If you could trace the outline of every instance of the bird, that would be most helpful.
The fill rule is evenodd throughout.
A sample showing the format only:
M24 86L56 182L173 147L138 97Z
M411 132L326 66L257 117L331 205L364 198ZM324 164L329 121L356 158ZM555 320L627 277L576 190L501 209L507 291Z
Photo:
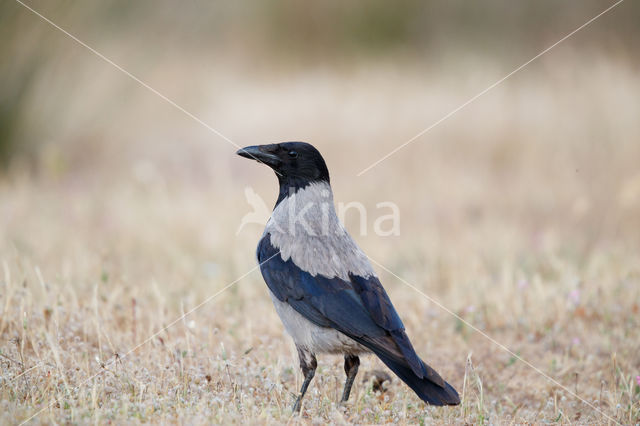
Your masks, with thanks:
M460 403L458 392L417 355L398 314L370 263L369 259L346 230L336 214L328 169L322 155L313 145L303 142L284 142L272 144L248 146L237 151L239 156L254 160L271 168L276 174L279 185L278 198L257 247L256 254L260 269L274 305L287 333L293 338L304 379L292 409L293 413L300 412L302 400L315 374L317 366L316 354L332 354L343 355L346 378L340 403L347 403L360 363L359 356L373 353L426 403L436 406L456 405Z

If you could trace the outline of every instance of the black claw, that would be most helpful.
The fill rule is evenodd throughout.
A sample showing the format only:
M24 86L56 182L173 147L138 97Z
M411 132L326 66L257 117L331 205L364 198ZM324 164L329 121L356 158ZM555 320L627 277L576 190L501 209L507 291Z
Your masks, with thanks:
M301 397L299 396L294 404L293 409L292 407L292 412L295 413L299 413L301 408Z
M299 413L301 408L301 402L306 392L309 385L315 374L315 371L317 367L317 362L314 354L300 347L297 347L300 361L300 365L305 378L301 388L300 393L293 407L293 413Z
M344 369L347 376L344 388L342 397L340 402L344 403L348 401L353 383L357 374L360 361L358 356L352 355L345 355Z

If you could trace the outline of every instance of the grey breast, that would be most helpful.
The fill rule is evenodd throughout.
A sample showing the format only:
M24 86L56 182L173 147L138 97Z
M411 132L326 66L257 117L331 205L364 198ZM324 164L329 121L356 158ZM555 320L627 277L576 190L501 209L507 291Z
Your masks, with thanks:
M271 244L280 251L282 257L285 261L291 259L299 267L314 276L320 274L329 278L337 277L345 280L349 280L349 273L365 277L374 275L374 271L366 256L347 232L337 216L335 211L331 189L326 182L311 184L284 199L275 209L265 228L265 232L270 234Z

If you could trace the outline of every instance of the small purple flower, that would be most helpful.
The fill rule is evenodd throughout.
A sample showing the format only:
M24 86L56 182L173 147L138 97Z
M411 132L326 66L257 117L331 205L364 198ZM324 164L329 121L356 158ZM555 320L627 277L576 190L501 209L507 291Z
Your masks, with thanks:
M640 385L640 375L636 376L636 382L639 387Z
M568 300L575 305L578 305L580 301L580 291L579 289L575 289L571 291L568 296Z
M581 342L581 341L578 337L574 337L572 340L572 344L575 346L580 344Z

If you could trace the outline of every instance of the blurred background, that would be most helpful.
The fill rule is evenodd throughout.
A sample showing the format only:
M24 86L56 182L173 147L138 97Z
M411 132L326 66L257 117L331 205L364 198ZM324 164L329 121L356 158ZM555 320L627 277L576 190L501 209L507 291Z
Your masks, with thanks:
M300 139L316 144L328 160L338 200L366 202L373 211L376 202L390 200L400 205L407 239L415 235L413 225L450 236L466 221L476 227L490 220L533 236L534 241L554 241L584 251L601 239L639 242L640 153L639 130L640 94L638 45L640 8L636 2L625 2L378 166L357 179L357 173L609 6L603 1L484 2L477 5L462 1L338 2L310 4L283 0L263 2L88 1L33 1L30 6L241 146ZM7 0L0 5L1 90L0 103L0 178L6 192L2 202L3 240L41 246L20 237L25 219L35 227L46 213L80 226L92 216L125 221L130 209L125 200L110 200L109 196L168 197L164 220L193 233L181 210L187 192L210 224L208 245L226 247L246 206L242 188L251 184L269 203L276 197L272 173L233 156L236 148L17 3ZM33 200L12 195L22 185L41 189L45 198ZM51 204L47 196L66 197L67 202ZM207 202L224 199L225 210ZM133 219L138 235L145 228ZM77 208L78 217L66 215Z
M303 2L289 0L230 2L143 0L31 0L28 5L240 146L292 140L308 141L318 147L329 164L336 201L364 203L369 212L368 235L356 237L368 254L468 319L510 343L566 321L584 332L597 317L628 325L637 324L639 264L640 227L640 2L627 0L359 178L356 174L614 3L600 0L468 1L384 0ZM276 199L276 179L270 170L235 156L236 147L121 72L16 2L0 1L0 258L17 282L46 282L66 289L79 311L97 284L104 287L104 303L122 314L124 324L114 320L113 329L128 333L128 298L137 300L140 311L155 312L156 295L167 321L185 305L191 306L254 266L254 247L263 229L253 224L236 235L241 217L251 210L243 195L249 185L271 205ZM442 360L457 359L449 373L460 383L467 352L485 353L447 314L431 306L429 313L407 318L407 328L436 333L460 332L460 342L440 351ZM248 299L260 303L270 331L280 339L281 331L262 282L256 274L250 283L228 293L236 314ZM372 232L377 202L394 202L400 207L400 236L379 237ZM629 354L627 366L639 369L636 344L626 331L595 350L581 337L586 352ZM403 284L384 276L393 301L423 313L424 307ZM522 351L539 365L551 365L538 344ZM589 304L584 322L572 323L578 305ZM239 351L260 343L230 340L226 345ZM347 215L346 225L357 236L357 215ZM50 304L44 292L24 305ZM583 334L566 330L567 343ZM211 321L225 323L213 309ZM149 330L160 320L149 318Z

